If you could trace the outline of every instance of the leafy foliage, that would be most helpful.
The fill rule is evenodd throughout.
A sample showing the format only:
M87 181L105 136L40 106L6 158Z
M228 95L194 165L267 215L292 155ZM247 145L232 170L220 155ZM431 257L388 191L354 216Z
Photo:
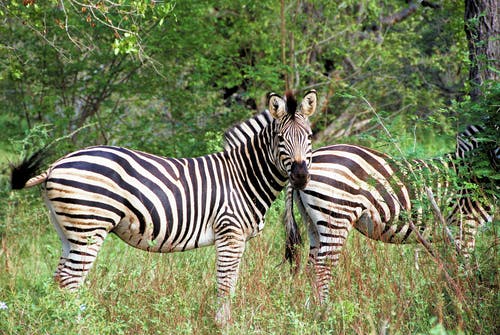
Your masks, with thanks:
M468 62L462 7L453 2L436 1L437 9L418 4L410 15L395 23L389 19L415 3L406 1L333 1L283 2L283 9L277 1L138 1L8 0L0 2L0 101L2 108L0 115L0 195L7 200L0 203L0 239L0 328L10 333L44 332L49 333L218 333L212 322L215 297L213 274L213 248L168 256L139 253L115 240L107 241L86 290L74 296L57 291L50 280L60 247L36 190L9 194L8 162L56 140L57 155L88 145L104 143L125 146L171 156L193 156L221 150L222 133L226 128L265 107L264 95L271 90L281 94L285 87L301 90L315 88L320 98L320 111L313 121L316 145L341 141L367 145L396 156L432 156L455 150L454 136L467 123L485 122L491 132L485 135L484 142L498 145L499 83L484 85L484 99L473 103L466 98ZM352 236L333 282L337 296L326 308L303 306L311 297L310 281L304 273L291 279L286 271L275 267L283 245L280 226L269 224L262 237L253 240L245 254L234 323L226 333L378 333L386 326L390 333L498 333L498 234L497 221L480 235L476 281L456 276L469 306L454 296L435 265L422 255L419 272L411 261L415 256L415 249L380 245ZM279 199L268 215L268 222L278 222L284 199ZM485 176L497 176L489 170L478 169Z
M314 86L319 91L323 113L316 117L314 124L318 139L329 142L350 134L362 134L364 144L378 143L381 128L364 102L347 96L361 96L368 101L397 139L417 151L414 141L435 143L432 133L452 137L457 131L456 121L457 112L442 108L463 95L467 68L462 9L452 3L439 3L439 8L419 6L414 13L396 24L389 24L387 18L409 5L404 1L383 2L323 1L284 4L285 29L281 31L280 4L272 1L253 3L238 0L203 3L196 1L169 2L82 2L66 0L61 2L9 1L1 4L0 17L5 24L0 27L0 54L3 65L0 71L0 86L7 94L1 98L5 113L21 127L10 131L3 139L22 136L23 128L31 128L37 123L53 123L53 137L63 136L87 123L94 124L92 128L71 137L74 147L103 143L125 145L168 155L196 155L208 152L203 135L206 131L219 131L264 107L263 98L268 91L283 91L285 78L290 88L303 90ZM445 143L440 143L430 150L437 151ZM286 50L281 50L281 41L285 42Z

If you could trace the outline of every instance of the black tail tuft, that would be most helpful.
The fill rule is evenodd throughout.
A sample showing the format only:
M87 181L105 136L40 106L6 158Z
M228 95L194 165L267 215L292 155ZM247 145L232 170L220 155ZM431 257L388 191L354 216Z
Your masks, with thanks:
M288 225L291 229L288 230L286 235L285 258L290 263L291 267L291 274L296 275L300 269L301 255L299 251L302 244L302 240L301 235L295 220L292 220Z
M11 165L11 190L23 189L27 181L31 178L37 175L41 168L41 167L48 155L48 150L46 147L39 150L30 156L24 159L20 164L16 165Z
M293 275L297 274L300 268L300 246L302 245L302 241L301 234L294 216L293 211L293 203L294 189L289 185L287 189L287 193L285 205L285 212L283 220L285 225L286 236L285 251L285 260L288 260L291 266L291 271Z

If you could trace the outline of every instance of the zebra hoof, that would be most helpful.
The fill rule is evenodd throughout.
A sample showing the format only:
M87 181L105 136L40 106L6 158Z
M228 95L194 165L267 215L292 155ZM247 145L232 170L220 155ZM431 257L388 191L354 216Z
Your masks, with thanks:
M217 326L221 328L226 326L231 323L231 316L230 307L228 302L224 302L218 310L215 317L215 322Z

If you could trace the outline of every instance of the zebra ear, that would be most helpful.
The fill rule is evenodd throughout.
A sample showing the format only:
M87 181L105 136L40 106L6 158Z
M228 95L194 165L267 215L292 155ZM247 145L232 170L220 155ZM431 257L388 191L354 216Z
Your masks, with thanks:
M274 93L269 93L268 96L268 108L273 118L277 119L281 119L286 113L286 104L284 100L278 95Z
M316 90L309 90L305 95L301 103L300 108L300 112L305 116L310 116L314 114L316 110L317 104L317 95Z

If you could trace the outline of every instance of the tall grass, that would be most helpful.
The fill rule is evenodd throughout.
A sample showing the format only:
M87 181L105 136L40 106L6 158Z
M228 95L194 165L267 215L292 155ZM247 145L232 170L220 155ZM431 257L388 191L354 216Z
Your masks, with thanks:
M267 224L262 235L249 241L243 259L237 291L232 305L233 323L221 331L230 334L499 334L499 231L494 224L480 233L476 257L478 266L474 273L466 277L461 271L452 272L453 279L458 283L462 300L444 277L438 266L419 246L397 246L374 242L352 231L338 267L334 271L331 302L319 307L315 302L308 271L305 265L296 277L290 277L288 264L279 265L282 260L284 232L279 222L284 200L280 197L269 211ZM3 179L2 220L0 224L1 249L0 258L0 334L216 334L221 332L213 322L216 306L215 269L215 249L211 247L181 253L165 254L146 253L128 246L113 235L108 237L84 287L76 293L61 291L51 280L59 256L60 242L48 219L45 208L39 199L39 189L9 193ZM307 250L302 250L305 261Z

